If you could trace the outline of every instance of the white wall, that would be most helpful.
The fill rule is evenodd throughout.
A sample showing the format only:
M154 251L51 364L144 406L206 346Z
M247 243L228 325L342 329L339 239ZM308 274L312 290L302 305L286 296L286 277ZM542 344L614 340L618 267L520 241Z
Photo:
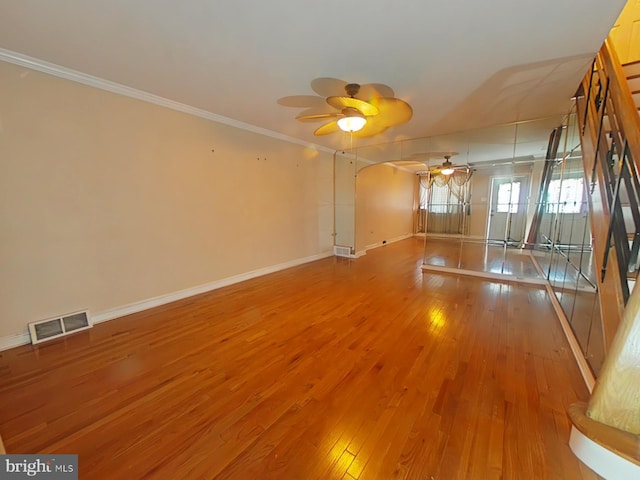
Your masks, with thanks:
M221 124L0 61L0 273L0 338L26 332L26 323L86 308L94 314L260 269L321 256L331 252L333 223L332 156L321 151L310 157L304 147Z
M388 164L380 164L367 167L358 172L356 180L356 252L360 252L369 247L379 245L384 241L389 242L412 234L413 226L415 174L398 168Z

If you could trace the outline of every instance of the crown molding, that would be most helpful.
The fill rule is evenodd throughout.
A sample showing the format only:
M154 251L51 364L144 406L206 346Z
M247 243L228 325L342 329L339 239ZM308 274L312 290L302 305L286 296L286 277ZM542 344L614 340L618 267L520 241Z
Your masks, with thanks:
M219 123L276 139L333 154L335 150L316 144L305 141L267 129L233 119L140 90L65 67L9 50L0 48L0 60L82 84L132 98Z

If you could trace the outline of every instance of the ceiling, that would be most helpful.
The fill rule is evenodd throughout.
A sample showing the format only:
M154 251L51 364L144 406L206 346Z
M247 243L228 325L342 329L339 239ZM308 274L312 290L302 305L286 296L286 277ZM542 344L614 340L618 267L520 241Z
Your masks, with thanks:
M433 152L458 150L469 162L470 142L446 143L447 134L518 121L564 115L569 110L573 93L624 5L624 0L486 0L482 2L453 2L449 0L330 0L311 2L291 0L248 1L230 0L82 0L0 0L0 49L28 56L147 92L239 122L334 150L357 147L371 156L391 160L434 156ZM412 120L369 139L353 139L342 132L315 138L312 133L321 123L303 123L294 118L305 110L300 106L307 100L321 110L328 110L321 97L344 94L341 86L346 82L383 84L414 108ZM515 126L490 129L503 149L483 156L483 160L531 154L545 148L538 144L515 153L512 140L506 148L504 138ZM541 137L545 142L554 119L541 122ZM443 141L387 142L436 136Z

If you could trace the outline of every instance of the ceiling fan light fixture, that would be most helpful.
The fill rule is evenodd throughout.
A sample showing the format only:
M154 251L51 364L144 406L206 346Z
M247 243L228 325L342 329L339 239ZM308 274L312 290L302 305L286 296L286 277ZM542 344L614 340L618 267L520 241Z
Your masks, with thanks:
M332 95L325 98L326 103L336 110L319 113L310 113L306 111L296 119L302 121L311 121L325 119L329 122L315 129L313 133L316 137L341 132L352 133L357 132L356 137L360 138L371 137L382 133L390 127L401 125L409 121L414 113L411 106L403 100L393 97L393 91L387 86L376 84L367 85L367 93L362 96L371 100L366 101L356 97L360 90L360 84L351 83L344 85L345 95ZM391 96L385 97L378 94L378 90L388 91ZM307 106L308 100L304 100L297 106ZM315 79L317 80L329 80L341 83L338 79Z
M441 170L440 168L440 173L444 175L452 175L455 171L451 162L447 159L442 165Z
M351 133L352 132L356 132L362 129L365 125L367 121L365 117L358 113L354 112L347 115L349 116L340 117L337 121L338 126L342 131Z

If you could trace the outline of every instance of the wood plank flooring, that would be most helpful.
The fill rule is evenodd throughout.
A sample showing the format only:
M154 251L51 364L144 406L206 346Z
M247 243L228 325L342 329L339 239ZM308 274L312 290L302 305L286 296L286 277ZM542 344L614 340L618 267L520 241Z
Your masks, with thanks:
M509 275L515 277L542 279L529 255L529 251L524 251L519 248L510 247L506 248L502 245L488 243L477 239L467 239L456 237L446 238L442 237L428 236L426 240L427 244L424 260L426 265L498 274Z
M575 458L568 447L569 425L566 409L573 402L589 397L543 288L484 281L474 278L422 273L423 240L409 239L371 251L359 260L329 258L256 279L103 324L55 343L18 348L0 353L0 430L8 453L79 453L80 479L408 479L433 480L472 479L599 479Z

